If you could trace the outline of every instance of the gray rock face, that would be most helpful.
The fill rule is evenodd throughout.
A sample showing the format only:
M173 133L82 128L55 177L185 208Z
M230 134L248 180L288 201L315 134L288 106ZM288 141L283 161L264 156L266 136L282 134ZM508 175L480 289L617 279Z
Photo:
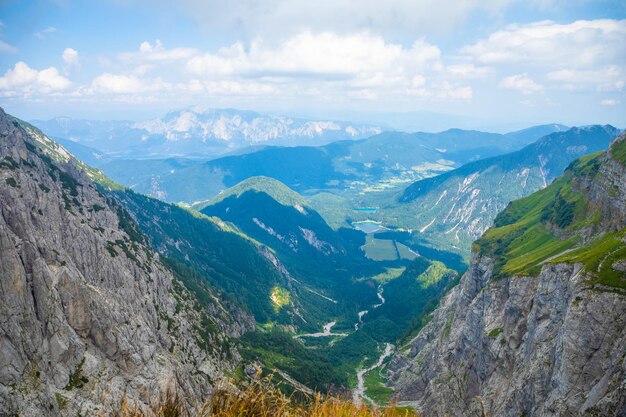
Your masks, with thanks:
M492 280L493 260L473 253L470 267L457 286L442 300L431 321L410 344L409 349L394 357L389 376L399 402L420 409L426 415L479 416L622 416L626 414L626 297L620 288L591 287L590 277L581 264L545 264L538 277L516 276ZM607 154L600 159L599 174L588 180L582 175L573 184L602 215L601 221L591 229L579 231L584 242L603 232L612 232L626 228L626 168ZM623 270L623 259L611 266L615 270ZM617 140L626 141L626 135Z
M125 395L128 400L144 402L166 387L177 387L191 399L202 400L211 394L214 384L239 361L238 351L229 343L227 335L238 337L248 326L237 322L252 320L244 313L237 319L214 298L213 303L201 305L159 261L120 206L100 193L85 173L62 161L67 155L61 147L53 154L41 151L50 147L49 140L23 128L0 109L0 415L45 416L70 415L93 415L97 410L108 411Z
M391 376L398 401L408 401L427 415L485 415L510 416L617 415L623 415L626 410L626 366L624 362L626 297L613 292L602 292L589 289L580 265L546 265L538 277L517 277L490 282L491 260L474 257L471 267L457 287L443 300L433 319L412 342L410 349L394 359Z

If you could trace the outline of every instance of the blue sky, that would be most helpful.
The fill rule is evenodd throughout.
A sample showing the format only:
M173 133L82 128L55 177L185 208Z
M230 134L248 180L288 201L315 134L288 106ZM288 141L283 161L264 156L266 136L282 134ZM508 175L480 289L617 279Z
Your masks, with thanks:
M390 0L385 2L369 0L271 0L209 1L193 0L27 1L0 1L0 104L9 112L26 119L64 115L92 119L121 118L142 119L187 106L228 107L334 118L384 119L385 113L450 114L450 126L503 128L550 122L572 124L609 123L626 128L626 2L609 0Z

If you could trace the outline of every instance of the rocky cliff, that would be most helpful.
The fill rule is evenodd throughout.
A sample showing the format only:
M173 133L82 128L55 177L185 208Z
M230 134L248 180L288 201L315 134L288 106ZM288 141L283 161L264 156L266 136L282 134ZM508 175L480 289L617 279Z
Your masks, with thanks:
M584 157L573 163L563 176L545 189L512 204L495 219L495 226L474 244L470 268L461 281L441 302L431 321L393 362L390 376L398 401L421 410L426 415L551 416L595 415L600 416L626 415L626 164L626 135L612 142L610 151Z
M252 326L254 320L234 307L221 303L205 285L191 294L173 273L162 264L128 214L112 198L106 197L92 181L99 173L82 165L61 147L29 125L7 115L0 108L0 415L43 416L72 415L91 415L108 410L124 396L131 401L145 401L160 389L176 387L192 400L205 398L226 372L233 369L239 358L238 352L230 340ZM197 291L203 291L205 297L197 297Z

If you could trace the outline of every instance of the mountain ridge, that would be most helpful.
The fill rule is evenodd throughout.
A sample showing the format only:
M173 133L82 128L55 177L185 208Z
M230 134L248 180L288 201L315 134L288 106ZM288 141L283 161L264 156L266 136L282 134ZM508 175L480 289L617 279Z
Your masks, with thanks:
M571 164L565 174L546 188L523 199L512 202L498 217L495 224L474 245L470 267L457 287L442 299L430 322L393 361L389 376L396 391L396 399L425 413L459 416L474 415L530 416L547 415L623 415L626 410L623 357L626 298L626 191L625 134L612 142L610 150L583 157Z
M395 196L397 202L386 205L381 204L380 216L386 224L413 230L414 239L432 239L441 249L467 253L472 241L476 239L488 228L498 212L505 208L508 201L528 195L532 191L546 187L555 178L578 156L607 148L611 140L618 136L619 130L607 125L572 128L564 132L553 133L518 151L473 162L451 171L413 183ZM407 212L414 212L416 216L408 216Z
M505 135L484 132L455 129L438 133L425 133L385 132L365 139L336 141L322 146L300 146L284 147L270 146L243 154L224 155L209 161L186 160L179 164L172 160L153 160L137 161L114 160L101 166L113 179L132 187L137 191L159 196L169 201L184 201L188 203L208 199L222 191L252 176L267 176L277 179L298 192L308 194L323 190L366 190L370 187L398 187L416 180L442 173L478 158L501 154L515 150L538 139L545 129L560 129L559 124L515 133L516 138L512 139Z
M53 137L74 141L114 156L137 157L142 158L159 156L183 156L200 157L215 156L240 148L261 143L269 143L286 145L323 144L336 140L361 138L381 131L377 127L347 122L306 120L232 109L210 109L202 110L189 108L170 112L162 117L139 122L123 121L99 121L75 119L64 117L47 120L34 120L32 123L45 130Z

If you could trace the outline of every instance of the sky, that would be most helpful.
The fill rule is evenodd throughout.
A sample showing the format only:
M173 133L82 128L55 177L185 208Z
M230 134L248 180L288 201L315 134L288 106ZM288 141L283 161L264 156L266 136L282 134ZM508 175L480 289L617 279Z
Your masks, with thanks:
M0 0L0 106L10 113L27 120L66 116L90 119L145 119L190 106L206 108L234 108L311 117L394 123L416 129L436 119L441 127L481 127L495 130L551 122L573 125L607 123L626 128L626 1L622 0L268 0L194 0L22 1Z

